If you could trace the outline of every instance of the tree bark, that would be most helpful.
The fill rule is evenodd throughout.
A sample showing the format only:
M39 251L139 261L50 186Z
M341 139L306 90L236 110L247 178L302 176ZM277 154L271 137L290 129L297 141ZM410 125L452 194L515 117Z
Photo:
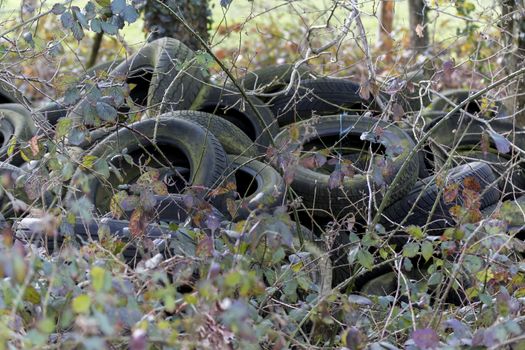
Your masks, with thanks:
M166 5L184 19L195 32L207 42L209 38L208 28L211 22L211 13L208 6L208 0L147 0L144 10L144 28L150 35L150 41L164 37L171 37L179 40L194 50L202 49L200 44L193 34L186 30L186 29L166 7L158 3L160 1Z
M525 64L525 18L523 18L523 13L525 9L523 1L519 1L520 3L516 8L516 12L514 15L518 32L518 40L517 44L516 57L518 64L516 65L516 69L524 68ZM516 92L517 96L518 113L516 116L516 122L519 127L525 128L525 79L522 75L518 81Z
M502 18L498 26L501 28L501 34L504 47L505 72L509 74L521 68L525 65L525 20L522 15L523 7L522 1L514 0L500 0ZM525 108L525 79L522 76L508 86L509 98L505 100L505 105L508 111L514 115L516 119L516 124L521 127L525 127L525 112L521 111Z
M393 29L394 16L395 2L394 0L382 0L381 3L380 17L379 30L379 41L378 46L381 51L386 54L387 60L390 58L390 54L393 47L393 40L391 36L391 33Z
M427 15L428 9L426 5L425 0L408 0L409 15L410 35L410 40L412 48L418 52L423 52L427 49L429 41L428 34L427 25Z

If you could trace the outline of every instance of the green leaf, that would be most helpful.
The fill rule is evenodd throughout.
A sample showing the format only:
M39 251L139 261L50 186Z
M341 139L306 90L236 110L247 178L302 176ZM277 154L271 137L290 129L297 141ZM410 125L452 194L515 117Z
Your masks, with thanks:
M433 253L433 245L432 243L428 241L424 241L421 246L421 251L423 258L424 256L425 261L427 261L432 257Z
M39 321L37 326L40 331L44 333L49 334L53 332L55 328L55 322L53 319L49 318L46 318Z
M98 158L96 156L92 155L87 155L83 157L82 162L82 166L88 169L92 169L95 162Z
M360 250L357 254L357 259L360 264L367 269L370 270L372 269L374 261L374 257L373 256L369 251L365 250Z
M111 7L112 13L117 14L121 14L124 10L126 6L126 1L124 0L113 0L111 3Z
M115 121L117 117L117 112L115 108L105 102L99 101L96 104L96 110L98 115L102 120L109 121Z
M72 308L75 313L88 313L91 303L91 297L85 294L82 294L73 299L72 304Z
M9 145L8 147L7 154L8 156L12 156L14 154L17 143L17 140L16 135L13 135L9 141Z
M59 139L67 135L68 135L69 132L72 126L73 121L69 118L60 118L58 121L56 128L55 134L55 138Z
M442 282L443 276L441 272L435 272L431 274L428 281L428 285L433 286L433 285L437 285Z
M63 4L59 3L55 3L52 8L52 13L56 15L60 15L64 13L66 9L66 8Z
M129 23L133 23L137 20L139 16L137 12L133 6L129 5L127 5L121 14L122 18Z
M413 225L409 225L406 230L408 234L409 234L414 238L417 240L420 240L424 238L424 235L421 228L417 226Z
M90 23L91 30L96 33L101 33L102 31L101 21L97 18L94 18Z
M106 179L109 178L110 174L109 166L106 160L102 159L97 159L99 160L95 161L93 168L93 170L102 175L102 177Z
M407 243L403 248L403 256L410 258L412 258L416 256L418 252L420 247L418 243L416 243L410 242L412 243Z
M80 98L80 92L78 88L76 87L71 87L67 89L65 93L63 103L66 105L72 105L76 103Z
M86 130L77 127L75 128L71 128L68 135L68 141L70 145L76 146L80 145L85 140L88 133Z
M62 26L66 29L71 29L75 23L73 16L70 12L64 12L61 16L61 20Z
M467 271L472 274L475 274L479 272L483 267L483 261L480 257L472 255L466 255L465 258L464 262L464 266Z
M40 294L38 292L33 286L29 285L25 290L24 295L24 301L26 301L36 305L37 304L39 304L41 300Z
M102 268L98 266L96 266L91 269L90 273L91 277L91 281L93 289L97 292L99 292L103 289L104 285L104 280L106 271Z

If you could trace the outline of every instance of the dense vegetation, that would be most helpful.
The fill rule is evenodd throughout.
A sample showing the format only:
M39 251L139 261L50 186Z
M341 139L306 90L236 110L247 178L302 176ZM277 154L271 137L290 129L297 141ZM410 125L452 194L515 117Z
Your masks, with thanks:
M0 18L0 129L1 135L0 349L288 349L340 348L345 349L493 349L502 348L525 349L524 170L525 136L522 105L523 55L520 44L523 7L515 2L429 1L420 16L410 15L406 3L389 1L277 2L216 1L211 22L207 10L190 1L195 18L184 18L173 2L88 0L53 4L28 2ZM173 32L141 33L144 14L148 31L174 23L185 33L178 38L157 39ZM412 9L426 2L409 1Z

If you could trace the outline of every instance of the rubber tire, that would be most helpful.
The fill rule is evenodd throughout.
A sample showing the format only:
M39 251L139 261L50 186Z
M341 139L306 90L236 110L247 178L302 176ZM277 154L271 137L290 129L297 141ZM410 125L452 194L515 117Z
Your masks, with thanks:
M128 79L139 76L143 73L151 73L151 80L148 88L147 105L149 114L154 115L171 111L188 109L196 98L201 88L204 79L203 67L193 63L183 71L179 69L178 65L187 64L196 58L194 52L178 40L165 37L149 43L144 46L128 60L121 63L111 72L111 76L116 77L123 76Z
M499 190L493 186L487 187L491 184L495 182L496 178L490 167L486 164L481 162L474 162L453 168L449 171L447 184L454 183L459 183L459 191L458 198L451 203L446 203L442 197L438 199L438 204L431 220L427 228L429 233L439 235L444 228L454 226L455 223L449 211L451 207L457 204L462 205L461 192L463 188L463 180L468 177L472 177L476 179L480 186L482 192L489 188L481 198L480 209L481 210L491 205L499 200L500 196ZM433 176L417 182L413 189L405 197L386 208L382 214L391 221L395 223L401 223L407 216L410 210L418 197L427 184L430 184L421 197L411 214L405 221L405 225L414 225L422 227L427 223L428 215L432 208L440 190L435 182L435 176ZM390 227L389 221L383 221L385 226Z
M281 65L274 65L258 69L252 72L248 72L243 78L241 82L245 90L259 90L264 94L274 93L283 89L289 84L293 70L295 64L283 64ZM308 68L302 65L296 70L301 80L308 77L313 74ZM266 102L270 100L270 97L266 97L261 94L256 93L255 96L259 98L261 101Z
M31 112L22 105L18 104L2 104L0 107L0 132L3 136L2 145L0 149L0 159L5 161L8 157L7 154L11 139L15 136L17 141L29 141L36 133L36 127L31 115ZM18 151L9 159L11 164L18 166L25 162Z
M216 115L229 121L235 125L241 130L246 133L251 140L256 143L259 153L264 153L269 145L271 145L272 140L279 131L274 115L264 102L253 96L248 97L259 113L263 120L258 118L256 111L251 107L240 93L234 92L235 88L228 87L224 88L217 86L208 86L204 87L201 93L201 97L193 105L191 109Z
M491 150L485 155L482 151L474 149L473 151L463 150L459 150L457 153L459 157L452 156L454 163L458 165L466 162L478 160L487 164L491 167L497 178L504 174L504 177L498 182L500 190L504 196L511 196L515 193L525 194L525 169L520 166L516 166L509 174L505 174L509 170L509 166L506 163L511 161L511 159L502 154L498 154L496 150ZM463 157L468 158L470 159L464 159Z
M298 89L276 97L269 104L270 108L277 119L279 126L282 127L298 121L310 119L314 115L331 115L350 111L351 114L362 113L369 110L374 111L380 110L375 106L374 99L364 100L359 96L360 85L351 81L347 80L328 78L315 79L305 80Z
M254 144L245 133L232 123L225 119L209 113L194 111L175 111L161 115L161 118L175 118L186 119L195 122L211 132L220 142L227 154L240 155L248 157L257 157L257 152Z
M99 229L103 227L108 228L111 238L116 238L125 242L132 242L133 240L129 230L129 221L104 218L105 219L97 219L86 222L82 218L77 218L74 225L67 224L68 228L62 225L57 235L52 237L48 237L40 230L45 226L40 218L25 218L20 221L16 229L16 237L24 241L34 242L35 237L47 238L47 242L42 243L53 250L55 236L57 243L57 248L60 248L65 241L71 239L80 245L93 241L99 241ZM147 226L145 237L153 241L158 239L162 239L161 245L157 247L164 256L169 258L174 255L195 256L196 245L194 240L187 234L181 230L174 232L166 228L151 224ZM136 257L138 252L134 244L128 244L123 254L124 258L128 263ZM169 246L166 246L166 242L169 242ZM168 241L166 237L170 237Z
M475 91L466 90L462 89L445 90L441 94L456 104L458 104L464 101L470 97ZM452 105L443 98L438 96L434 98L430 104L427 109L431 111L448 111L454 108L456 106ZM461 108L472 114L480 113L481 107L481 101L475 100ZM500 101L496 101L496 112L492 111L487 115L492 117L496 116L499 117L508 115L508 114L504 106Z
M434 142L430 144L430 148L433 154L433 161L436 169L441 168L450 156L450 152L442 150L442 146L450 150L457 145L457 153L469 153L475 158L491 162L501 163L510 160L515 154L503 154L498 152L492 140L490 139L491 144L487 157L483 156L481 145L483 131L486 127L484 124L467 116L463 116L462 119L459 114L450 118L432 133L432 138ZM516 136L513 141L521 149L525 149L525 130L519 128L504 120L499 120L495 119L490 122L491 127L498 133L503 135L515 133ZM525 179L523 166L512 172L511 178L518 188L525 189ZM506 194L512 193L512 187L505 183L504 179L500 183L501 190ZM429 123L425 129L426 133L443 118L438 116ZM498 172L503 174L507 169L503 165ZM462 136L459 142L456 139L457 135ZM510 152L516 152L513 148Z
M189 162L190 174L189 184L193 186L202 186L206 188L214 188L220 182L221 178L228 166L226 153L216 138L199 125L187 120L171 118L167 119L158 119L156 146L166 145L180 150L185 156L185 161ZM157 120L150 119L132 124L126 128L122 128L107 137L90 151L88 155L106 159L110 155L115 154L117 144L119 150L127 149L129 155L143 147L151 145L150 141L153 137ZM89 175L88 183L89 193L84 195L103 215L109 211L109 198L103 194L108 194L112 189L104 191L99 180L93 175ZM85 176L79 166L71 179L71 187L66 194L65 201L70 207L74 200L84 196L78 188L80 179ZM114 189L119 182L115 175L111 174L108 180ZM137 174L131 169L132 176L128 180L127 184L136 179Z
M305 204L308 208L319 208L323 210L318 214L324 216L326 211L331 211L335 217L349 213L348 207L363 200L368 192L368 188L366 176L357 174L351 179L345 178L343 188L329 189L329 176L298 165L295 171L295 176L291 185L297 194L302 197ZM304 122L295 124L299 132L299 140L303 140L307 127L315 128L315 134L311 134L303 143L317 139L318 137L335 136L339 135L341 126L345 131L350 125L354 127L347 133L347 137L359 140L363 132L370 132L377 126L383 128L385 140L391 144L399 145L403 148L403 152L397 156L391 165L392 173L384 178L386 185L390 184L407 158L408 155L415 145L411 138L401 129L396 126L377 119L360 116L340 115L342 116L328 116L320 119L319 123L311 126ZM415 157L409 160L409 164L398 185L393 191L388 204L404 197L412 188L417 179L419 164L419 158ZM290 128L286 128L276 138L276 145L281 145L291 139ZM382 200L380 195L376 195L376 201Z
M418 179L423 179L427 177L431 176L430 170L433 169L428 166L426 159L426 155L428 151L424 149L418 151L417 155L419 162ZM415 144L417 144L416 140L415 139L412 134L412 129L403 127L401 128L411 137Z
M13 85L8 83L0 78L0 104L12 104L17 103L30 105L30 101L26 99L20 91Z
M414 86L414 90L412 93L408 88L404 88L403 90L396 93L394 99L394 103L400 104L405 112L410 113L416 112L423 109L431 103L431 99L428 93L422 96L422 102L419 95L419 90L417 86ZM411 84L416 85L420 84L420 80L429 80L430 77L425 77L424 71L420 69L420 70L409 72L407 72L405 76L402 76L397 79L405 80L407 84ZM386 101L390 100L391 95L385 93L384 96ZM390 81L386 81L382 86L388 86L390 83Z
M235 208L237 208L233 219L237 221L246 219L252 211L272 209L283 204L284 197L286 189L284 181L279 172L269 165L247 157L228 155L229 161L235 172L237 188L238 189L242 186L246 186L247 190L254 186L252 193L248 196L235 200ZM247 181L241 181L240 172L247 175L252 178Z

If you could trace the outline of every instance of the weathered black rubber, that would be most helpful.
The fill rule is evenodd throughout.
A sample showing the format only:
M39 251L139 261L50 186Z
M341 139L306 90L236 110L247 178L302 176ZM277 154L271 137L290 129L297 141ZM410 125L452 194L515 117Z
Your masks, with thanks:
M197 123L212 133L220 142L227 154L240 155L248 157L256 157L258 152L254 143L246 134L235 125L228 120L212 114L198 111L185 111L176 111L160 115L164 118L178 118L190 120Z
M188 109L198 94L204 80L203 68L194 61L195 55L192 50L176 39L170 38L161 38L145 45L129 59L118 65L110 74L114 77L123 77L130 82L137 82L141 85L149 82L146 105L150 114L155 115L175 110ZM136 94L134 99L136 103L143 104L144 94L131 91Z
M386 185L390 184L404 162L409 160L409 165L406 171L400 175L402 179L392 193L389 204L404 197L412 188L417 179L419 161L418 157L408 160L407 156L414 146L412 139L401 129L393 125L377 119L360 116L340 115L342 116L329 116L321 118L318 124L310 126L304 122L295 124L294 128L298 129L299 140L303 140L303 145L326 137L332 142L336 142L362 145L366 144L361 139L362 134L366 132L374 132L376 127L381 127L384 131L376 146L381 143L399 146L401 150L400 154L393 159L390 167L391 171L383 178ZM361 209L366 208L366 199L369 193L366 175L356 174L351 178L345 177L342 188L329 189L330 175L298 165L295 171L295 176L291 186L302 199L307 208L319 209L318 215L332 215L336 217L350 213L356 214ZM291 139L290 128L283 130L276 138L276 145L283 145ZM310 133L304 140L307 128L313 128L316 132ZM378 193L374 196L377 202L382 200L382 194Z
M282 204L285 192L285 184L283 179L279 173L272 166L247 157L229 155L228 157L235 174L237 189L240 198L235 201L235 211L234 220L246 219L252 211L259 210L266 210L271 209Z
M129 155L134 156L136 163L146 148L155 155L157 160L150 164L150 166L160 168L179 166L190 168L190 176L186 179L191 186L201 186L205 188L213 188L219 184L227 167L227 158L224 150L217 139L198 124L187 120L172 118L162 118L157 120L151 119L132 124L128 127L122 128L107 137L93 148L88 154L95 157L109 160L112 156L117 155L125 149ZM140 170L135 166L127 165L121 161L125 177L122 182L112 173L105 186L92 174L88 174L88 183L89 193L82 194L79 181L86 175L79 167L71 179L71 186L66 195L66 204L71 205L76 198L86 196L90 202L96 205L96 209L102 213L107 213L112 192L116 190L119 184L132 184L140 175ZM157 148L167 147L163 152L167 159L158 153ZM156 141L152 142L155 135Z
M23 105L17 104L2 104L0 107L0 132L2 140L0 142L1 146L0 151L0 159L5 160L7 156L9 145L13 137L19 142L29 141L36 133L36 126L30 111L26 109ZM10 159L11 164L19 166L25 162L18 151Z
M443 229L454 225L455 221L449 211L450 208L457 204L461 205L463 201L461 197L461 192L464 187L463 181L468 177L474 178L484 193L481 198L480 209L483 209L498 201L500 194L495 182L496 178L493 172L487 164L479 162L473 162L451 169L448 174L448 184L455 183L459 184L459 193L456 199L449 204L444 201L443 196L439 196L440 189L435 182L435 176L418 181L411 191L403 198L392 204L384 210L383 215L389 219L384 221L385 226L391 227L389 220L395 223L400 223L404 221L406 225L414 225L422 227L426 224L431 210L436 200L438 201L437 207L433 215L427 228L430 234L440 234ZM413 206L415 208L409 216L409 213ZM422 191L424 191L419 200L416 202ZM425 190L428 183L429 185Z
M45 226L40 218L25 218L20 221L16 228L16 237L21 240L35 242L39 240L52 251L55 249L55 238L56 240L56 248L60 248L66 241L75 244L84 244L87 242L102 240L100 234L104 235L107 234L103 239L116 239L129 243L122 253L128 263L133 259L140 256L140 250L137 250L132 236L129 229L129 221L109 219L92 220L87 222L78 217L73 225L64 222L59 229L55 237L46 235L42 230ZM146 227L144 238L148 239L153 241L157 251L167 257L174 255L191 256L195 256L196 242L182 229L175 232L165 227L151 224Z
M280 127L285 126L295 122L308 119L315 115L331 115L346 112L350 114L359 114L368 111L378 111L379 109L374 102L373 98L366 100L362 99L359 95L360 84L347 80L330 78L311 79L303 81L298 89L276 97L269 104L270 108L277 119Z
M271 143L271 139L280 131L273 114L266 104L254 96L249 96L249 101L254 105L256 110L252 109L250 105L239 92L235 92L235 88L228 87L224 88L215 86L205 86L196 100L191 109L214 114L229 121L235 125L247 135L257 146L259 153L263 154Z
M263 94L256 94L254 95L266 103L268 101L272 98L261 95L264 94L274 93L281 90L287 86L290 81L294 66L293 64L283 64L281 65L275 65L258 69L252 72L246 73L241 82L244 88L247 90L259 91ZM307 67L302 65L296 70L301 80L310 78L314 73Z

